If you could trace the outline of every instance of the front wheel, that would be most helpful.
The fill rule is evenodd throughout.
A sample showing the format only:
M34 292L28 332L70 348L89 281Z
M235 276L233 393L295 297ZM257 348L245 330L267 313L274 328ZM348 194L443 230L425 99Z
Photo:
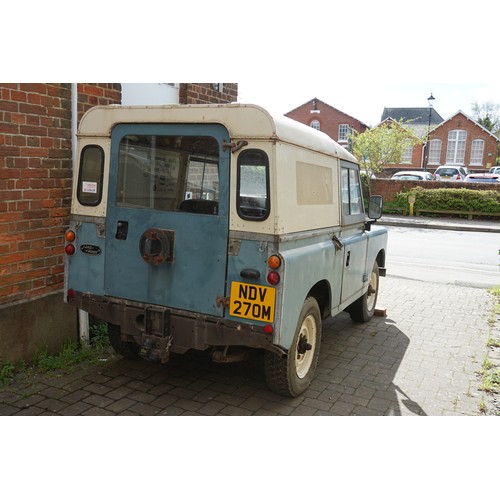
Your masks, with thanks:
M379 269L377 261L375 261L370 277L368 288L367 292L353 303L348 309L348 311L353 321L360 323L369 321L373 317L377 300L379 287Z
M303 305L292 344L287 357L280 357L270 352L265 352L265 374L269 388L278 394L290 397L295 397L301 394L310 384L314 376L318 359L321 340L322 326L320 310L317 301L312 297L308 297Z

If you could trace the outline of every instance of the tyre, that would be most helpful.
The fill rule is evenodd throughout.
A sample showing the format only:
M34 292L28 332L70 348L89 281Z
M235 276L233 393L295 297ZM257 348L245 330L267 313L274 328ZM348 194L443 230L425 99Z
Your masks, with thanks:
M112 324L108 324L108 332L110 343L116 353L128 359L135 360L139 358L139 352L140 346L134 342L128 342L121 340L120 326Z
M322 324L320 311L317 301L312 297L308 297L304 303L299 318L293 342L286 357L280 357L270 352L265 352L264 364L267 383L270 389L278 394L289 397L295 397L301 394L310 384L314 376L318 360L321 340Z
M349 306L348 311L352 320L359 323L366 322L370 320L373 317L377 300L379 287L379 269L377 261L375 261L370 277L369 282L368 289L366 293Z

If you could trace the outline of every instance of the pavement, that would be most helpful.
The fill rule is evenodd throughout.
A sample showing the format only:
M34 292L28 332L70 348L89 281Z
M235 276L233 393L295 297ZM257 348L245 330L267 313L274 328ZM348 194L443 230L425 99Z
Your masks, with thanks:
M455 218L427 217L418 216L403 216L384 214L380 220L376 223L379 225L408 227L442 229L446 230L484 232L489 232L500 233L500 220L494 220Z
M413 416L479 416L486 400L478 373L488 354L487 340L491 336L500 336L500 322L491 323L492 299L487 290L399 278L388 276L381 279L377 308L386 313L365 324L353 324L345 312L324 322L322 344L316 377L310 387L300 396L294 399L281 397L269 391L265 382L262 355L258 352L248 361L235 364L214 364L205 352L190 352L184 355L174 355L165 366L144 361L129 361L111 353L96 364L80 366L68 372L44 373L18 377L10 384L0 389L0 416L38 415L89 416L125 415L146 416L192 415L205 416L225 415L238 416L377 416L390 415ZM379 225L399 224L459 230L499 231L498 223L453 220L384 216ZM450 296L458 304L466 307L449 307Z

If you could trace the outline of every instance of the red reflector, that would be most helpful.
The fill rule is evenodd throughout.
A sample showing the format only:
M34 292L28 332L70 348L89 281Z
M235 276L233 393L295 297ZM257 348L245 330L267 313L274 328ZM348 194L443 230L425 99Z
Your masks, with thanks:
M71 288L69 290L68 288L67 295L68 299L73 299L75 295L75 291Z
M267 278L268 283L269 283L272 285L277 285L280 281L280 276L277 272L273 271L272 271L268 273Z
M76 251L75 246L71 244L67 244L65 247L65 253L68 255L74 255L75 251Z
M263 328L264 333L268 334L272 334L274 330L273 326L270 324L266 324Z

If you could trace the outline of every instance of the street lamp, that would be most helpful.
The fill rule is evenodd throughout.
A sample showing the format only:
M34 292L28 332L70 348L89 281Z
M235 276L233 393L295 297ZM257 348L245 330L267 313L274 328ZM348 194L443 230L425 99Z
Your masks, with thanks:
M426 155L424 165L424 171L427 171L426 167L428 163L429 159L428 159L430 147L430 143L429 139L430 137L431 117L432 113L433 103L435 99L432 93L431 94L428 98L427 97L429 108L428 128L427 135L427 141L425 147L426 151Z

